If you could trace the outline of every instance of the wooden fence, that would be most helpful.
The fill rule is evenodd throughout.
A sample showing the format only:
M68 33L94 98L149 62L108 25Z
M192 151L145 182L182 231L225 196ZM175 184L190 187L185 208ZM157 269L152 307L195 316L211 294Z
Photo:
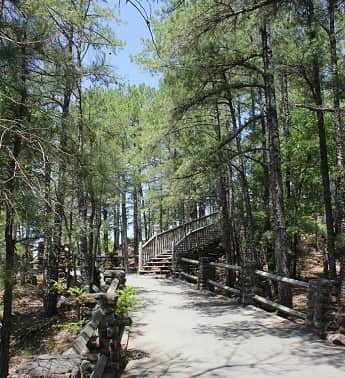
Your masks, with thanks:
M178 264L179 270L175 272L176 275L191 282L196 283L199 289L208 289L213 291L215 287L225 292L240 296L243 304L257 303L290 316L303 319L307 325L311 326L316 329L322 335L334 316L334 282L326 279L313 279L308 282L302 281L256 269L255 263L247 263L242 266L222 263L210 261L208 257L202 257L196 260L180 256ZM308 301L306 312L303 312L276 302L270 299L258 294L259 279L263 279L289 286L306 290ZM229 286L215 279L215 268L222 268L225 272L230 271L235 272L238 278L233 286Z

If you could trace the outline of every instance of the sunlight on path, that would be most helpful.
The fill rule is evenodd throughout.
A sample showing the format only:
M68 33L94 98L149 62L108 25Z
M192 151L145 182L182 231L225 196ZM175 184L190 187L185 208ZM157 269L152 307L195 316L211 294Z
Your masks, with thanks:
M193 289L187 284L136 275L128 275L128 284L138 288L142 307L133 317L134 324L131 330L130 347L140 359L130 361L122 377L130 378L181 377L187 378L198 377L247 377L336 378L345 376L345 350L327 346L304 329L284 319L251 306L243 307L223 297Z

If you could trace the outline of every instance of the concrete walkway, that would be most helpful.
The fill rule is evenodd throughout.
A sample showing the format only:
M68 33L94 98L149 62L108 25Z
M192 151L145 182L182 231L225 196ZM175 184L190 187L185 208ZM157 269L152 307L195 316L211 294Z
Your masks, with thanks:
M122 377L130 378L135 377L143 378L170 377L179 378L208 377L245 378L249 377L330 378L345 378L345 349L330 347L300 326L251 306L243 307L223 297L192 289L190 285L149 277L128 275L128 284L138 288L142 307L134 316L134 324L131 330L130 349L139 359L130 361Z

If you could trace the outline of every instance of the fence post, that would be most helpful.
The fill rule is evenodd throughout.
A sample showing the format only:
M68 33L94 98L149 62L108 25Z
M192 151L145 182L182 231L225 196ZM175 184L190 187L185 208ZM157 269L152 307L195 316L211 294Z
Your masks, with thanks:
M325 279L313 279L309 281L308 306L308 310L307 314L306 325L307 325L315 329L318 334L323 337L327 331L327 328L333 319L334 315L333 316L334 305L332 299L333 285L334 285L332 281Z
M175 241L173 241L171 246L172 254L172 274L176 279L178 268L178 264L176 251L175 246Z
M150 255L150 259L152 257L155 257L157 252L157 233L155 232L153 240L153 252L151 257Z
M208 269L209 259L206 257L200 257L199 260L199 269L198 276L197 287L199 290L203 290L206 289L207 285L208 275Z
M142 258L143 260L142 249L142 243L140 240L139 244L138 257L138 271L140 272L142 268L143 263Z
M197 286L199 290L204 290L209 288L208 281L209 279L214 280L214 267L209 264L211 260L207 257L200 257L199 260L199 266L198 279Z
M255 277L256 263L254 262L246 262L242 264L241 281L241 301L243 305L246 305L253 304L253 298L252 298L255 293L256 281Z

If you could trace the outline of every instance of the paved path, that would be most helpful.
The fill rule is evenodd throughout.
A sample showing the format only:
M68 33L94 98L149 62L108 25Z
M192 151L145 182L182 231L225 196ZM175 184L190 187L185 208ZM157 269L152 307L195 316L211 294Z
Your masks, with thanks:
M284 319L251 306L243 307L223 297L193 289L187 284L129 274L127 283L138 288L142 307L134 316L134 325L131 331L130 348L145 353L137 353L147 357L130 361L122 377L131 378L136 377L143 378L169 377L180 378L207 377L246 378L250 377L329 378L345 378L345 350L328 346L303 328Z

